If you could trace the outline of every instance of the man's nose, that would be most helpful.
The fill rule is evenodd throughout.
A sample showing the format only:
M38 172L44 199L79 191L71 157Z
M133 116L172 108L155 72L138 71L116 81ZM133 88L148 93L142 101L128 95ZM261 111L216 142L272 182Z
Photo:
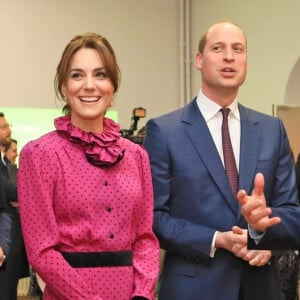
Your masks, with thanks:
M225 50L224 57L226 60L233 60L234 58L234 54L233 50L228 48L228 49Z

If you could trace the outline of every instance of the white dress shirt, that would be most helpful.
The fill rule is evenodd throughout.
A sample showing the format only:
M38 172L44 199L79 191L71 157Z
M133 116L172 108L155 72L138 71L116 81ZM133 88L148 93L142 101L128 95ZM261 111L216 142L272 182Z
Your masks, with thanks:
M200 90L200 92L197 98L197 104L201 113L205 120L218 152L224 166L224 158L222 144L222 124L223 118L221 110L222 108L221 106L207 97ZM241 131L240 120L240 114L238 108L238 103L236 98L227 108L231 109L228 118L228 124L231 141L236 163L237 169L239 173L240 144L240 135ZM216 251L215 244L216 236L218 232L217 230L213 237L211 249L210 253L210 257L214 257L215 251Z
M220 110L222 107L213 101L208 98L200 91L200 92L197 98L197 102L199 109L203 116L206 122L219 154L224 166L224 159L222 145L222 129L221 131L223 116ZM228 116L228 124L230 135L232 145L236 162L236 165L239 173L240 144L240 134L241 130L240 123L240 114L238 108L238 103L236 99L232 103L228 108L231 110Z

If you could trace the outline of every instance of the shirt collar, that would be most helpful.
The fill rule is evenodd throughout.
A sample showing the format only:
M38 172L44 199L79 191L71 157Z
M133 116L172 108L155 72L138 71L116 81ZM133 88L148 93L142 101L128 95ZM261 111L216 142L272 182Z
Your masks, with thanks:
M213 101L203 94L201 90L200 91L197 97L197 104L206 122L207 122L212 118L219 112L222 107L220 105ZM238 108L238 103L237 98L227 107L230 108L233 117L240 121L240 116Z
M1 159L2 163L6 166L5 157L5 153L1 151L0 150L1 155Z

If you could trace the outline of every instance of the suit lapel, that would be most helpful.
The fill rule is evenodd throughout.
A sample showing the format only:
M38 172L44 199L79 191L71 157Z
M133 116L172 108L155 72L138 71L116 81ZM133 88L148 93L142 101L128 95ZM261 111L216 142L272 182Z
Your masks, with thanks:
M259 149L260 131L260 121L252 114L250 110L246 108L239 104L240 117L241 121L241 129L240 152L239 177L239 188L244 189L247 193L251 193L256 169ZM239 208L238 213L238 219L241 215L241 212Z
M1 158L0 161L0 171L3 176L8 179L9 175L8 172L7 167L3 162Z
M219 188L232 210L236 213L237 205L236 201L233 196L229 182L227 177L220 157L206 123L198 107L195 99L187 108L183 116L183 120L185 131L189 138L192 144L199 155L203 163Z

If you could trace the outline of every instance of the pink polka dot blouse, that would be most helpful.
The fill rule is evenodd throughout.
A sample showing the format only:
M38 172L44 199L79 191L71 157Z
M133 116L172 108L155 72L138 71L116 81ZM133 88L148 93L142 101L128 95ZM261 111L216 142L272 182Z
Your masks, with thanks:
M148 157L143 147L120 137L118 125L110 119L104 117L104 130L100 135L82 131L71 124L69 115L55 119L56 130L28 143L21 151L18 175L18 189L22 227L28 256L31 265L45 282L46 286L43 299L68 300L128 300L135 296L142 296L148 299L154 299L154 289L158 274L159 254L159 244L152 230L153 214L153 191ZM72 267L63 257L61 252L105 252L109 251L133 251L133 266L84 267L80 268Z

